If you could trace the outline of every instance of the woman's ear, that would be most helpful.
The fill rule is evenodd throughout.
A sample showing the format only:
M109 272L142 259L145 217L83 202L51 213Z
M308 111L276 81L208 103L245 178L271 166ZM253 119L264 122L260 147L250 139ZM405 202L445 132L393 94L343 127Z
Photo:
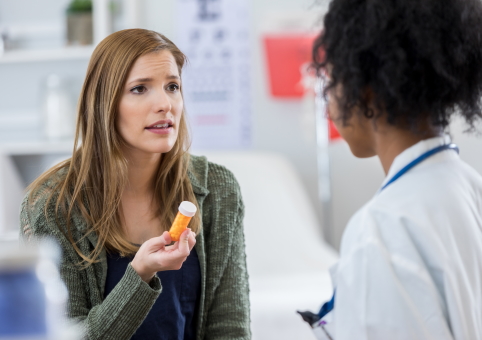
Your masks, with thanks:
M365 114L366 118L370 119L375 117L378 110L376 106L374 93L370 86L364 89L362 99L363 101L366 105L367 111Z

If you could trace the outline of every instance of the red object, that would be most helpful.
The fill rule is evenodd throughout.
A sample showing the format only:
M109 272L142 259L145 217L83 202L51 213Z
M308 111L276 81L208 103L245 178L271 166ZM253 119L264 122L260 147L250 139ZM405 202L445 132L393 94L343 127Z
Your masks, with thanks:
M299 98L303 96L305 90L302 84L302 72L304 67L308 66L312 59L312 47L316 35L269 35L264 37L264 43L266 54L269 74L270 90L272 96L283 98Z
M299 35L269 35L264 37L264 43L267 59L271 96L279 98L301 98L305 92L302 82L303 72L307 72L307 67L312 61L312 48L316 35ZM331 141L337 140L342 138L340 135L333 122L329 119L329 137ZM324 51L319 51L322 56L324 56Z
M333 121L329 120L329 137L330 141L339 140L337 139L342 139L342 138L334 124Z

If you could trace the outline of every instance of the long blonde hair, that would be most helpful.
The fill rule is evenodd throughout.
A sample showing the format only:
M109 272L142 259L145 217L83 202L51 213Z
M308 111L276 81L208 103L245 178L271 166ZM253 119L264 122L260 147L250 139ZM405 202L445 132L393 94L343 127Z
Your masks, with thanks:
M185 55L168 39L157 32L141 29L128 29L111 34L96 47L91 58L79 100L74 148L72 157L48 170L30 185L28 189L31 195L53 176L58 176L45 208L45 215L50 201L57 193L55 211L56 218L63 216L67 227L63 230L86 266L98 261L98 256L104 248L116 250L123 256L134 254L139 248L128 241L124 230L120 210L121 196L127 182L127 161L121 150L123 141L115 126L115 122L123 88L130 70L137 59L143 55L164 50L170 51L175 59L180 75L186 60ZM167 230L174 218L180 201L188 200L197 204L188 175L189 159L188 150L190 143L184 111L178 129L178 137L172 150L162 155L155 181L154 195L158 208L157 214L161 221L162 228ZM89 254L82 253L73 237L70 221L74 210L79 212L89 227L87 234L96 233L99 239L94 250ZM190 226L196 233L202 224L198 213L191 220Z

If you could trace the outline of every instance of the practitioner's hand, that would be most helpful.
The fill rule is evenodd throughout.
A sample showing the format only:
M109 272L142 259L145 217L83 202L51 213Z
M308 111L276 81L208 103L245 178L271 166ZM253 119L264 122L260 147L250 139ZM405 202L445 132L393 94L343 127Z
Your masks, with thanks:
M189 255L196 242L195 237L195 233L189 228L182 233L179 241L170 246L166 246L172 242L169 232L164 232L161 236L150 239L142 244L131 263L133 268L146 283L149 283L150 281L158 271L177 270L181 268L183 263Z

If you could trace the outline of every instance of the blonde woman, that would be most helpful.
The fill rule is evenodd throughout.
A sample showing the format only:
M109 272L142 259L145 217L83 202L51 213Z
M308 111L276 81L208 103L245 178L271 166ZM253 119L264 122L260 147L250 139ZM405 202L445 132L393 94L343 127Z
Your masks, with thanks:
M229 171L200 157L189 156L187 152L189 141L181 89L181 72L186 57L170 40L156 32L139 29L131 29L114 33L100 43L92 55L80 97L75 144L72 158L52 168L32 183L22 205L21 218L21 232L24 239L53 236L63 248L61 275L69 291L68 316L82 324L87 339L250 339L248 287L243 230L243 206L237 181ZM179 203L186 200L196 203L199 211L179 241L172 244L168 230L176 214Z

